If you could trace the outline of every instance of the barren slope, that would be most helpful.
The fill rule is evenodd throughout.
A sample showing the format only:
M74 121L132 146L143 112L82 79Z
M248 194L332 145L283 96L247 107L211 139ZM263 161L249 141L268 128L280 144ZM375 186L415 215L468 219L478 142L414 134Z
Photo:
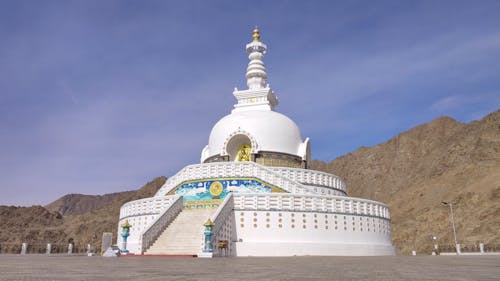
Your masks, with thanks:
M63 215L58 212L51 211L41 206L26 207L0 206L0 220L3 224L0 228L0 243L20 243L24 242L33 243L67 243L72 237L74 242L82 244L91 243L95 245L100 245L103 232L113 232L115 239L119 213L119 209L124 203L129 201L153 196L156 192L166 181L166 177L158 177L141 188L135 191L123 192L114 194L114 199L98 208L89 208L87 212L77 215ZM55 206L59 205L62 209L69 210L76 210L75 205L62 205L52 203L48 206ZM92 197L98 200L103 196L86 196L85 201ZM68 200L78 205L80 201ZM91 207L92 203L87 205Z
M500 111L496 111L481 120L465 124L457 122L451 118L443 117L400 134L385 143L369 148L361 148L329 163L314 161L313 168L331 172L344 178L347 182L349 194L353 196L368 198L384 202L391 207L394 244L403 253L407 253L413 249L420 251L430 251L432 235L437 235L439 244L452 243L452 237L449 219L449 208L441 206L440 201L453 201L456 205L455 219L459 243L472 243L479 241L490 243L500 243Z
M64 215L74 215L83 214L102 207L109 204L117 198L124 196L126 196L125 193L133 194L136 191L127 191L125 192L121 192L102 195L94 195L72 194L68 194L45 206L46 209L53 212L58 212Z

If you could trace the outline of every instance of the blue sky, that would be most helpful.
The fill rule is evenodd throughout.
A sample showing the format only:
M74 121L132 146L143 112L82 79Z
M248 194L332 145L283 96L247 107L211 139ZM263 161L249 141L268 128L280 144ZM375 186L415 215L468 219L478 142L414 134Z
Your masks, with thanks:
M250 41L252 28L259 25L262 40L269 46L265 61L270 83L281 101L276 110L290 116L301 128L303 137L311 137L313 158L328 161L364 146L372 146L414 126L446 115L463 122L480 119L486 114L500 108L500 1L109 1L0 1L0 205L46 204L67 193L101 194L138 188L150 179L161 175L170 176L186 165L199 162L200 151L207 142L211 127L223 116L229 113L235 100L231 93L234 87L244 88L247 59L243 46Z

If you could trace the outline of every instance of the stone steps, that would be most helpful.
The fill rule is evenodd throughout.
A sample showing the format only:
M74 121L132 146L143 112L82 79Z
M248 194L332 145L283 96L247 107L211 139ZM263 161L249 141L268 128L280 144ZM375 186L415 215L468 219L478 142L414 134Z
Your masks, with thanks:
M203 225L213 214L218 209L214 208L209 208L207 209L186 209L182 210L172 223L164 231L153 244L145 253L145 255L195 255L202 249L203 241L203 233L204 229Z

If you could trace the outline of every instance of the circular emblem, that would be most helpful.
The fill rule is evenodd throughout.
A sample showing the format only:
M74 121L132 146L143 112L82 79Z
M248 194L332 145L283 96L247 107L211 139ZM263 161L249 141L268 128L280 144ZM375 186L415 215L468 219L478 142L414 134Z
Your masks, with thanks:
M219 181L215 181L210 185L209 190L210 193L214 199L218 199L221 194L222 194L223 190L223 186Z

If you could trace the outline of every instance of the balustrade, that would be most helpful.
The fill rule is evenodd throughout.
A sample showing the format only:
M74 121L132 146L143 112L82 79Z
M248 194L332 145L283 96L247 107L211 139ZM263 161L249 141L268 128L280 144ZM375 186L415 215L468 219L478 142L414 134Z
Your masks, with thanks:
M170 205L154 220L148 225L142 233L142 239L141 252L144 253L154 242L158 237L165 229L175 218L182 210L183 206L182 196L175 196L172 201L171 205Z
M369 200L356 198L348 198L341 196L327 196L287 194L282 193L280 194L238 194L233 194L234 200L234 209L241 210L275 210L298 211L318 212L339 213L355 215L359 215L390 219L389 211L387 206L381 203ZM377 212L373 212L372 209L377 209ZM367 206L371 206L369 209Z
M224 164L218 163L210 163L190 165L184 168L175 175L167 180L157 193L158 196L164 195L173 188L188 180L199 180L208 178L225 177L252 177L260 179L270 184L278 187L288 192L294 193L305 194L312 193L311 191L300 183L292 179L287 178L272 170L253 162L224 162ZM209 169L215 169L218 171L215 174Z
M231 229L232 223L232 219L234 219L233 213L234 205L234 199L233 194L229 194L224 200L216 212L211 219L214 224L212 231L212 240L211 238L212 245L218 245L218 241L228 241L226 247L226 253L230 253L232 247L233 231L236 230ZM221 255L220 251L214 251L214 254ZM204 239L203 242L204 245Z

